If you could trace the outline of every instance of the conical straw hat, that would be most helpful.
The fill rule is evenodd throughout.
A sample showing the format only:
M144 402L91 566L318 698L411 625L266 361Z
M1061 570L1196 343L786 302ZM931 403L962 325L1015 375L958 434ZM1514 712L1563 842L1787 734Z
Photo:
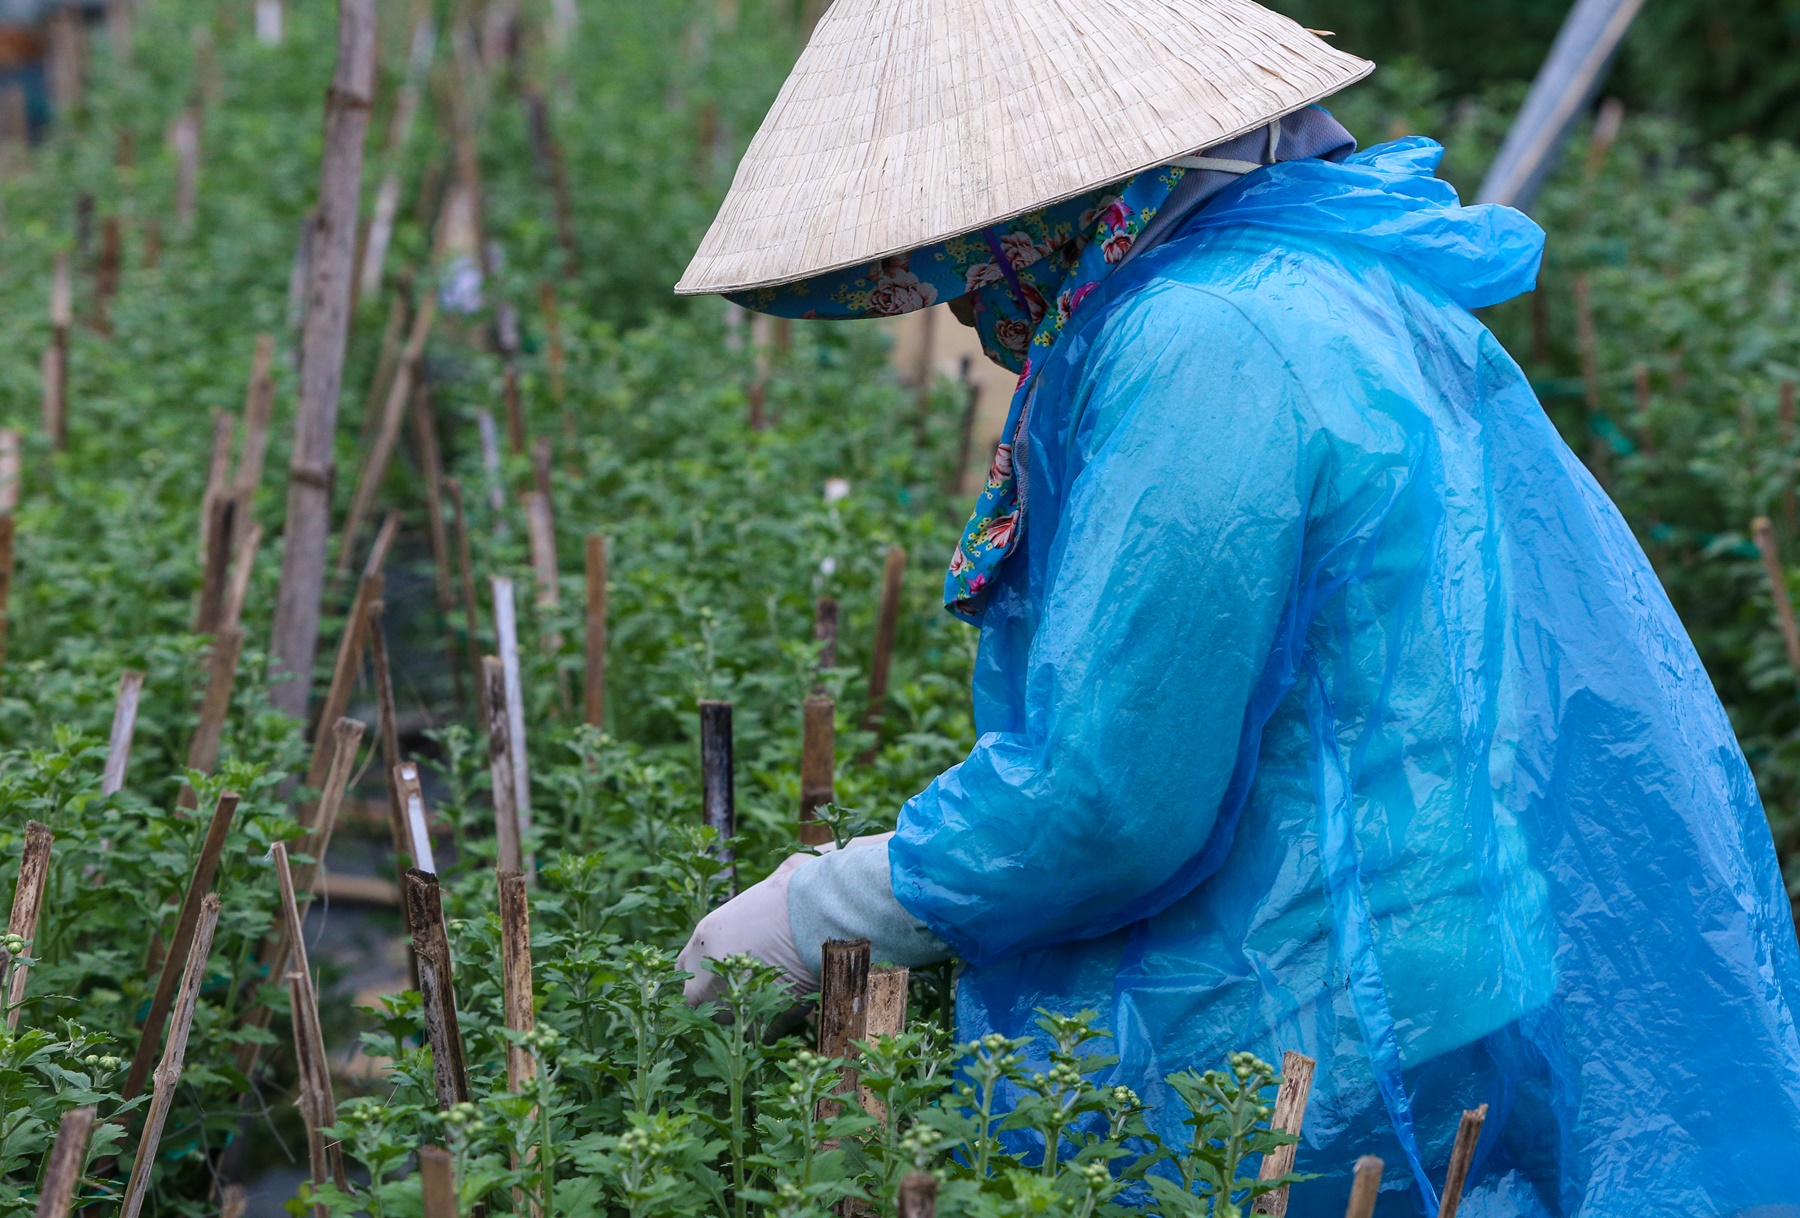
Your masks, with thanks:
M910 251L1069 198L1250 131L1362 79L1375 65L1335 49L1291 20L1248 0L1112 0L1101 5L1064 0L834 0L740 162L731 190L676 290L687 295L736 291L788 282Z

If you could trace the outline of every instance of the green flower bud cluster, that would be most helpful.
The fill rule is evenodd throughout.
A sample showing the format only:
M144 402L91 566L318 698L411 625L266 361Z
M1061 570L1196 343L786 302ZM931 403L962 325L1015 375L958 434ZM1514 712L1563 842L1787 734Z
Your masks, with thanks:
M465 1136L471 1138L479 1136L487 1130L487 1123L479 1118L479 1111L473 1103L465 1101L454 1104L441 1118L453 1130L459 1131Z
M13 933L8 933L0 940L0 944L9 955L16 956L22 955L26 950L27 942L24 937Z
M82 1059L84 1064L101 1072L108 1072L117 1070L122 1064L120 1057L110 1055L88 1054Z

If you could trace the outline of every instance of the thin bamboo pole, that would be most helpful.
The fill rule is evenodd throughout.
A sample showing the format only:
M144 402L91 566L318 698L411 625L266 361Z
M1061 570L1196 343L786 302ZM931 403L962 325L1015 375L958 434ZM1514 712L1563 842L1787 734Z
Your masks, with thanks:
M88 1147L97 1110L92 1104L67 1110L62 1116L45 1168L34 1218L67 1218L86 1163Z
M199 186L201 125L198 110L189 107L179 115L169 130L169 143L177 161L177 171L175 205L175 222L178 230L186 232L192 228L196 217Z
M337 558L337 570L341 575L350 569L358 536L373 507L392 455L418 375L425 347L435 316L436 296L427 295L417 313L391 385L373 444L360 472L342 531Z
M49 309L53 340L44 353L42 365L43 379L42 414L43 428L55 451L66 449L68 432L68 389L70 332L72 324L72 282L68 252L58 252L53 259Z
M1800 684L1800 627L1797 623L1778 550L1772 522L1766 517L1756 517L1751 527L1753 537L1760 554L1768 580L1787 659L1797 683Z
M473 563L461 485L456 478L446 478L444 484L452 505L458 579L463 610L465 638L476 704L480 704L482 682L479 610L473 577Z
M190 955L198 952L202 968L204 950L196 937L203 920L204 907L210 902L216 921L217 899L210 891L240 797L234 792L222 792L201 846L169 946L126 1081L120 1093L122 1101L138 1096L151 1070L151 1064L185 964L194 972ZM209 948L211 933L209 926L204 933ZM185 1027L181 1037L185 1044Z
M815 818L816 809L834 801L835 739L835 704L829 696L815 693L803 702L803 730L799 819L799 835L802 845L819 845L833 840L830 828Z
M123 788L135 729L135 725L145 679L144 673L127 670L121 676L109 738L108 750L102 773L101 796L110 796Z
M337 66L327 102L319 204L309 270L300 385L285 523L282 573L272 633L270 703L298 720L306 717L325 581L330 526L333 449L351 302L364 143L371 107L377 43L376 0L339 0Z
M402 282L393 292L379 346L376 367L365 396L360 422L360 446L366 450L372 439L379 421L382 405L386 402L407 326L410 282Z
M255 567L255 559L261 545L263 530L259 523L254 523L241 536L232 559L230 577L226 585L220 616L222 627L235 629L240 625ZM237 504L231 514L234 522L238 515Z
M539 303L546 335L546 358L551 400L560 407L565 399L565 357L555 287L550 281L542 281L539 285Z
M469 1085L455 1002L453 973L437 878L415 868L406 873L404 891L412 928L411 935L417 968L427 1042L432 1051L435 1089L442 1111L469 1099Z
M936 1218L937 1181L934 1176L923 1172L913 1172L902 1179L898 1189L896 1218Z
M1365 1155L1358 1159L1355 1166L1355 1173L1345 1218L1372 1218L1379 1193L1384 1164L1382 1159L1373 1155Z
M609 543L605 535L591 534L586 537L584 545L586 596L585 619L585 640L584 721L595 728L604 729L607 637L607 590Z
M868 977L868 1005L865 1039L895 1036L905 1031L910 970L902 966L871 967ZM885 1115L885 1105L870 1090L861 1087L858 1096L864 1109L879 1119Z
M422 1184L423 1218L460 1218L455 1182L454 1158L449 1151L437 1146L426 1145L419 1147L418 1160Z
M1286 1051L1283 1056L1280 1084L1270 1125L1275 1132L1298 1136L1301 1130L1316 1066L1314 1059L1293 1051ZM1259 1179L1267 1181L1280 1178L1293 1170L1297 1146L1291 1143L1265 1154L1259 1172ZM1284 1187L1258 1197L1252 1208L1252 1213L1273 1215L1279 1218L1287 1213L1289 1189Z
M1438 1211L1438 1218L1455 1218L1461 1202L1464 1189L1487 1112L1485 1103L1474 1109L1463 1111L1454 1143Z
M229 578L235 502L227 493L219 492L210 498L209 527L204 531L202 577L193 628L196 634L213 634L218 630L221 622Z
M172 1106L184 1062L186 1048L221 908L219 895L207 892L197 912L186 968L181 979L179 1001L175 1007L166 1045L155 1073L152 1098L120 1212L120 1218L137 1218L142 1208L167 1117Z
M236 504L233 521L234 549L240 548L244 537L254 524L255 498L263 477L274 400L273 363L273 335L263 332L256 340L251 374L244 407L244 435L236 469L231 482L231 493Z
M450 633L450 620L455 608L450 540L445 522L443 498L444 474L429 388L422 382L415 391L411 410L415 443L426 496L427 535L434 566L437 605L446 633L447 658L458 702L464 698L463 672L457 658L454 638Z
M49 873L53 836L48 826L31 819L27 822L25 843L8 922L8 933L24 939L32 956L36 956L38 930ZM8 1029L16 1033L28 981L29 965L14 963L6 996L6 1020Z
M102 224L101 248L96 265L92 304L92 324L95 331L103 337L111 337L110 302L118 291L123 253L122 226L117 214L107 216Z
M197 724L189 745L186 767L207 774L212 773L217 763L244 642L244 632L241 627L220 628L213 641L207 683ZM191 787L184 786L179 802L181 807L190 809L196 806L196 797Z
M334 723L345 714L362 666L367 643L367 607L383 597L384 579L382 571L389 548L398 528L399 514L389 514L371 549L340 639L331 680L319 719L320 730L314 734L314 749L305 784L317 790L322 784L330 756L323 726Z
M359 286L363 298L373 297L379 290L399 207L404 153L409 140L436 44L436 24L429 10L420 9L415 20L406 75L397 96L389 122L384 157L387 167L377 191L360 269Z
M817 1014L819 1055L830 1058L848 1058L853 1056L855 1042L865 1040L868 1036L870 941L864 938L849 940L827 940L822 946L820 999ZM837 1090L841 1094L854 1094L858 1088L855 1069L845 1066ZM839 1101L821 1100L820 1115L828 1119L842 1109Z
M535 1015L528 888L525 876L521 872L500 870L496 876L501 927L505 1026L511 1031L525 1033L535 1030ZM537 1060L523 1045L509 1044L507 1054L508 1090L517 1093L526 1090L537 1075Z
M368 637L374 672L378 712L378 731L388 798L390 834L398 881L403 887L408 836L405 813L394 775L402 760L397 729L397 713L383 625L384 602L376 601L368 607ZM408 909L402 905L403 918Z
M504 675L515 806L522 849L529 840L531 829L531 807L521 662L517 633L514 589L511 579L497 576L492 579L496 641ZM521 869L531 876L536 871L527 849Z
M703 811L703 823L717 834L716 852L727 868L727 891L731 896L736 894L736 868L730 843L735 834L734 752L733 745L733 707L729 701L702 700L699 705Z
M496 841L496 867L503 871L519 871L522 867L520 827L517 809L506 683L502 661L492 656L483 658L483 693L489 749L492 803L494 808Z
M270 852L277 878L283 928L290 950L291 966L285 974L289 987L293 1014L292 1025L303 1115L306 1121L314 1186L321 1189L328 1178L343 1190L346 1186L341 1145L327 1139L322 1130L336 1123L336 1110L326 1052L319 1020L317 997L304 938L304 923L285 843L275 842ZM314 1212L324 1218L325 1206L319 1205Z

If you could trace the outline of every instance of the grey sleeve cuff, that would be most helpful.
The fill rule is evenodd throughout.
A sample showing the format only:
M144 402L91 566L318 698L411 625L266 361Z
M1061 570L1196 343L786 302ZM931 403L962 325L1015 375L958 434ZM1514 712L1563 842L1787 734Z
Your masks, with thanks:
M821 966L822 943L832 939L869 938L872 962L914 967L941 961L953 955L949 947L899 904L892 891L887 844L890 833L854 841L841 850L828 852L794 871L788 890L788 912L798 960L817 977Z

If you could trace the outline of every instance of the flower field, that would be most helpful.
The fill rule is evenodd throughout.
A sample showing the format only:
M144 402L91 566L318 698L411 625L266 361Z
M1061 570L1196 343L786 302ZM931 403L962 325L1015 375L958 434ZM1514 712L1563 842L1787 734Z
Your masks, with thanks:
M85 29L81 87L42 144L0 146L0 887L11 895L0 1050L0 1213L241 1214L258 1174L298 1163L294 1215L922 1215L1045 1215L1275 1213L1306 1181L1278 1167L1299 1079L1248 1057L1193 1063L1170 1080L1194 1126L1188 1145L1158 1143L1131 1092L1099 1086L1109 1040L1090 1012L1045 1012L1038 1040L955 1043L953 969L895 974L846 946L807 1022L764 965L730 962L723 1011L686 1008L673 957L702 913L799 847L803 807L815 841L889 827L904 801L968 750L974 635L941 609L943 567L967 510L964 471L986 445L962 384L903 385L873 327L764 323L668 293L816 12L790 0L379 5L340 404L323 466L295 441L328 228L315 224L340 30L332 8L223 0L152 0ZM1539 211L1552 237L1543 288L1489 319L1639 532L1732 712L1800 892L1800 635L1767 573L1800 551L1795 406L1800 158L1786 145L1696 148L1669 122L1632 118L1578 142ZM1399 70L1337 108L1365 142L1404 128L1445 140L1448 176L1470 185L1503 127L1503 101L1446 106L1427 77ZM303 681L281 667L297 583L284 551L309 494L326 505L319 639ZM402 964L392 992L366 993L328 931L353 903Z

